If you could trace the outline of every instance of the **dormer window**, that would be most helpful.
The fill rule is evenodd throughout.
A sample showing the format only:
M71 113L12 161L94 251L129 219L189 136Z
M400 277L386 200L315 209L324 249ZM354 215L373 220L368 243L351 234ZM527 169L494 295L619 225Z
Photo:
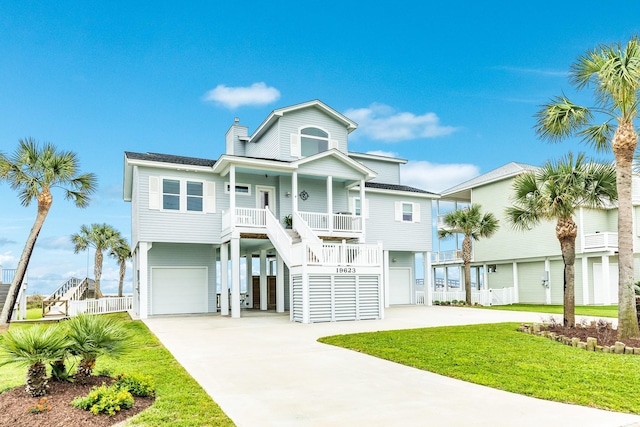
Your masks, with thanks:
M323 152L333 148L337 148L337 141L330 139L328 132L316 127L305 127L300 130L298 134L291 134L291 155L294 157L306 157Z

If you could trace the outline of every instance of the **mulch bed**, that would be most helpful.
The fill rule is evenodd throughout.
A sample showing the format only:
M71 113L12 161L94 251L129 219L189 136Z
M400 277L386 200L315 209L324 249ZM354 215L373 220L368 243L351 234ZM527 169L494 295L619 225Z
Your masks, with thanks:
M111 426L125 420L151 406L155 399L150 397L134 397L135 402L133 407L119 412L114 417L103 414L95 415L88 411L73 407L70 403L75 397L86 396L93 386L99 386L103 383L109 385L114 379L104 376L94 376L89 378L85 384L49 381L49 388L46 396L51 410L38 413L31 413L27 410L41 399L28 396L23 385L19 386L0 394L0 426L27 427L45 426L50 427L67 427L71 426L78 427Z
M601 346L613 346L616 341L625 343L626 347L633 347L640 348L640 339L629 339L619 340L617 337L617 330L606 324L600 322L595 325L578 325L574 328L566 328L560 324L552 325L543 325L541 329L571 338L578 337L581 341L586 342L587 337L592 337L597 339L597 344Z

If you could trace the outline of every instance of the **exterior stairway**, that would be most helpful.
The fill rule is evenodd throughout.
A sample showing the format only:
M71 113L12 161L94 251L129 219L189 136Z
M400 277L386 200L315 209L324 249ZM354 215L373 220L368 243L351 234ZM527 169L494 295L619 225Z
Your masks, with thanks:
M63 318L69 316L69 301L85 299L95 295L94 280L86 278L85 279L71 278L62 284L50 295L43 300L43 318Z
M8 294L10 284L8 284L0 283L0 312L3 308Z

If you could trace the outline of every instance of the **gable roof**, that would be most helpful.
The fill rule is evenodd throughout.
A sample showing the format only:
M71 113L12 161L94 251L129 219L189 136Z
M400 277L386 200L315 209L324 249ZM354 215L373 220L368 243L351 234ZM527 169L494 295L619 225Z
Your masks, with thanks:
M445 198L451 196L455 196L461 193L483 185L509 178L516 176L524 172L535 170L539 168L523 163L511 162L507 164L476 177L448 189L441 192L442 197Z
M318 100L310 101L274 110L269 115L256 130L250 138L251 140L258 138L278 120L282 116L290 112L308 108L316 108L321 110L346 126L349 133L357 128L357 123Z
M377 173L358 161L352 159L337 149L331 149L291 162L297 166L313 162L319 159L327 157L334 157L363 174L366 175L366 179L372 179L376 177Z

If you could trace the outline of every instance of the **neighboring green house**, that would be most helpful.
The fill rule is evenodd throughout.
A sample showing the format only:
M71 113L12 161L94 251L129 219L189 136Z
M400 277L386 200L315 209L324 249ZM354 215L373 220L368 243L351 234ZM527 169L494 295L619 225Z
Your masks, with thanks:
M418 275L416 258L430 259L432 247L432 202L439 195L400 184L400 167L406 160L348 151L348 136L358 125L318 100L273 111L252 134L236 120L225 136L226 151L216 160L164 154L126 152L124 160L124 200L131 202L134 279L133 310L141 317L166 314L215 313L240 317L242 309L289 311L291 320L304 323L328 321L383 318L385 305L416 303L416 276L429 276L429 263ZM260 274L254 275L253 265L259 265ZM203 147L204 154L215 149Z
M505 218L505 208L511 205L512 184L514 177L526 171L535 170L534 166L518 163L510 163L444 191L436 205L439 220L444 212L445 202L450 202L447 210L473 203L480 203L484 212L492 212L500 221L500 229L493 237L475 242L472 269L472 284L475 289L512 289L512 302L546 304L563 304L563 265L559 244L555 234L555 222L545 222L531 230L523 232L514 230ZM594 209L580 208L574 220L578 226L578 236L576 242L575 286L576 305L616 304L618 300L617 243L617 209L613 206L608 209ZM438 249L432 255L436 292L433 299L444 298L441 293L465 288L457 280L462 263L457 251L442 251ZM640 213L640 198L637 192L638 187L634 177L634 200L636 219ZM640 239L640 222L636 221L636 249ZM636 273L640 263L640 253L636 258ZM444 242L437 242L438 247L443 247Z

